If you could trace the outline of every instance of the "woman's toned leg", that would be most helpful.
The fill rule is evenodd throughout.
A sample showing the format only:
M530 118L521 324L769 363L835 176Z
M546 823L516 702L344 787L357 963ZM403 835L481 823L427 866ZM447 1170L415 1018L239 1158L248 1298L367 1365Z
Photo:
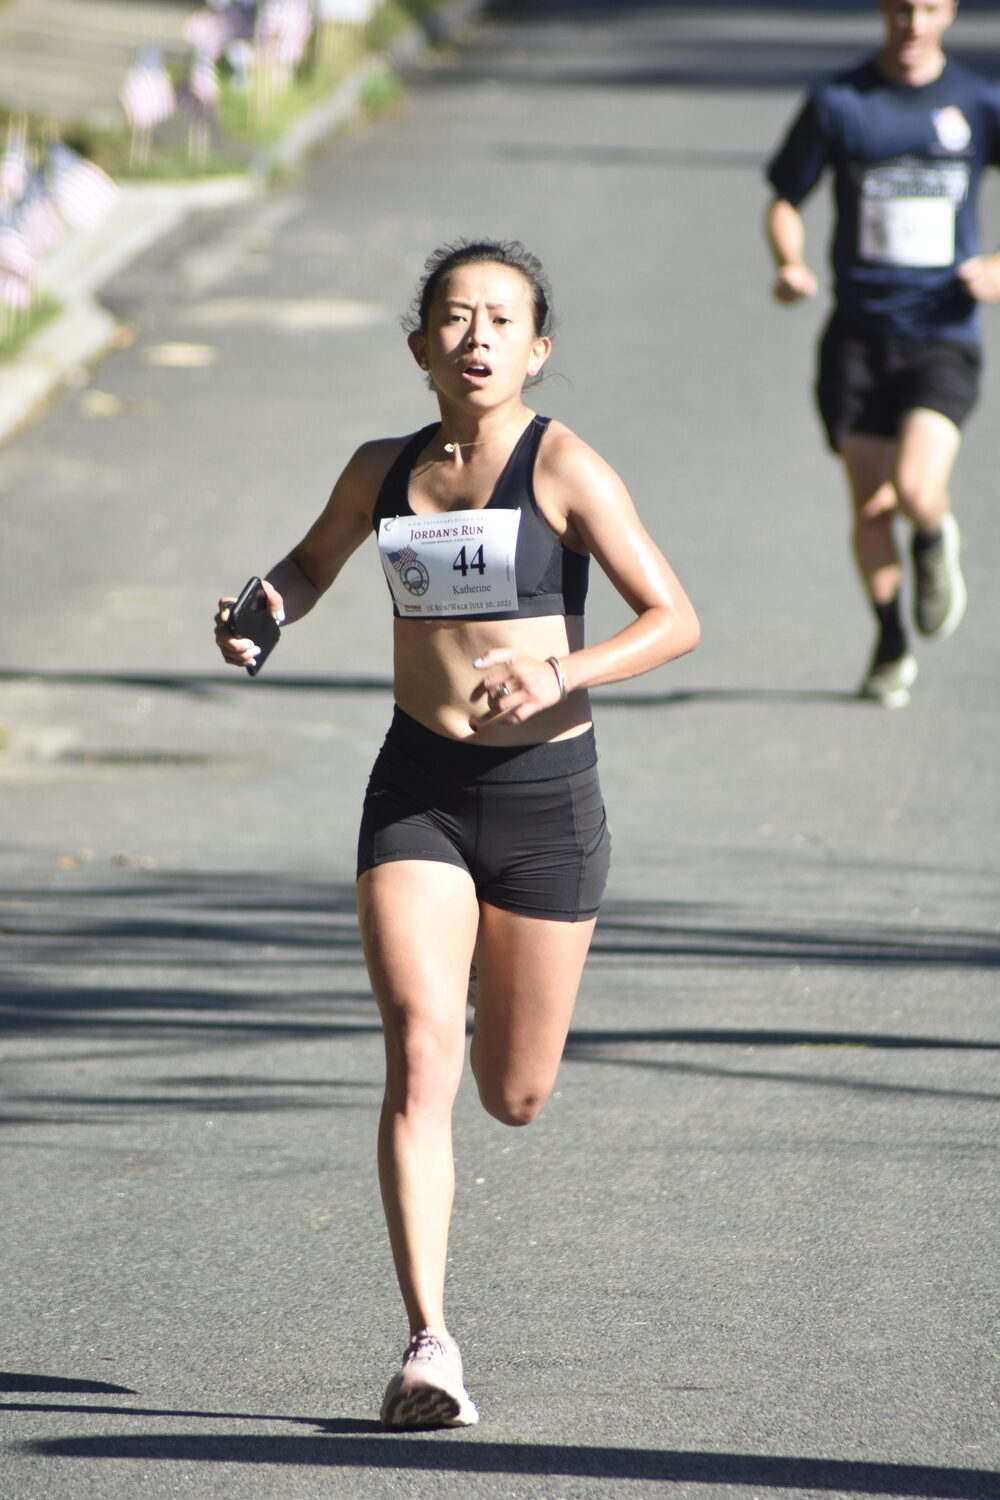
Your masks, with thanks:
M444 1330L444 1285L449 1225L454 1192L451 1116L464 1065L466 1006L470 962L480 913L471 877L461 868L427 861L397 861L364 872L358 886L360 925L371 982L382 1016L386 1054L386 1084L379 1136L379 1175L388 1230L399 1284L413 1333L427 1327Z
M555 1083L596 918L570 923L526 917L482 903L477 951L478 989L471 1053L472 1065L483 1106L497 1119L508 1125L527 1125L538 1114Z

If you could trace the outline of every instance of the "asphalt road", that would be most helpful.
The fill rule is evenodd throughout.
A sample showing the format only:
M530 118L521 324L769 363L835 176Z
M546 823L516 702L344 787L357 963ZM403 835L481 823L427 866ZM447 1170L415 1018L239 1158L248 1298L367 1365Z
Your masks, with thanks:
M105 287L103 299L134 337L1 452L4 621L0 649L0 911L4 1326L0 1411L4 1500L405 1497L574 1500L613 1496L1000 1495L997 1358L998 852L995 376L964 446L954 491L967 549L970 613L954 640L924 649L911 709L889 713L853 700L871 632L848 561L843 483L821 446L807 387L822 304L788 313L769 302L761 165L807 77L858 54L878 33L865 8L538 2L478 31L464 50L418 73L396 113L353 133L264 200L197 216ZM432 419L399 326L428 250L463 233L520 236L542 256L555 284L560 334L537 405L572 424L618 467L701 611L704 644L684 663L597 696L604 785L615 842L615 865L557 1094L530 1132L506 1132L461 1097L450 1313L483 1423L463 1433L383 1436L373 1418L405 1333L379 1212L373 1157L382 1049L353 924L353 852L360 793L390 712L388 607L373 552L355 559L320 612L287 635L258 682L221 669L210 637L215 598L273 562L304 531L357 442ZM971 5L955 36L994 62L1000 22ZM615 628L621 608L596 586L590 633ZM807 224L819 260L827 213L817 200ZM1000 196L985 203L986 239L1000 242Z

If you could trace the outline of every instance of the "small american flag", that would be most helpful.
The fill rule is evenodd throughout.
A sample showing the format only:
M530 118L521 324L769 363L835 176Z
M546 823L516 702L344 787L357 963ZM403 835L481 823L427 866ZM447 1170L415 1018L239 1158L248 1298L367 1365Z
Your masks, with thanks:
M0 312L6 310L16 313L27 312L32 306L35 294L33 285L30 281L6 274L0 269ZM4 321L0 317L0 332L4 332Z
M183 36L197 53L202 53L216 61L233 41L252 37L254 24L255 2L248 6L238 6L226 0L215 0L215 3L203 6L189 15L183 25Z
M220 86L215 59L207 53L197 52L193 58L181 102L199 114L212 114L217 110L220 94Z
M25 127L12 125L9 132L5 148L0 158L0 204L16 204L24 194L30 175L30 166L27 152Z
M264 56L288 67L295 68L301 63L312 31L312 17L308 0L262 0L256 26L256 40L259 52Z
M98 167L61 142L55 142L49 149L45 166L47 181L52 199L65 223L73 230L91 230L104 219L114 203L119 191L112 179Z
M17 221L24 238L35 255L43 256L65 237L66 227L60 216L52 199L44 171L37 170L32 173L24 194L17 206Z
M412 547L406 546L398 551L387 553L388 560L395 571L400 574L403 569L417 559L417 554Z
M11 215L0 217L0 274L29 282L33 280L37 268L35 256L19 225Z
M172 114L176 106L175 92L169 75L164 65L159 49L155 47L145 47L123 81L119 97L130 126L137 132L148 132Z
M376 0L315 0L318 19L323 24L336 22L363 23L370 19L376 8Z

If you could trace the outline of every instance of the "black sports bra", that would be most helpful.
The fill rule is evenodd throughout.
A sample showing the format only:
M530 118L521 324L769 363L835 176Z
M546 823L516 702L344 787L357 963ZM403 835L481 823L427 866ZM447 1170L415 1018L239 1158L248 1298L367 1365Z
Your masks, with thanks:
M551 419L535 415L523 433L499 477L485 509L515 509L521 511L515 558L518 609L507 613L491 614L490 618L526 618L552 615L583 616L589 578L589 557L572 551L555 535L538 508L534 492L533 475L539 444ZM377 535L382 519L414 515L408 496L410 476L415 460L440 424L432 424L420 430L407 442L385 476L376 499L371 522ZM400 614L394 600L394 614Z

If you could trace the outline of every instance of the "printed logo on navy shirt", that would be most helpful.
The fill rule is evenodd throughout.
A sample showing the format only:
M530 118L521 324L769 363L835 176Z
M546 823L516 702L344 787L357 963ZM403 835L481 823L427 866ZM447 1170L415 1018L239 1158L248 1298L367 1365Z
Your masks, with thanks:
M932 111L931 117L938 140L942 148L950 152L960 152L967 149L972 139L971 127L959 107L953 105Z
M969 166L965 163L928 163L915 156L905 156L881 162L860 171L860 194L863 199L947 199L957 208L964 203L968 195L970 180Z

